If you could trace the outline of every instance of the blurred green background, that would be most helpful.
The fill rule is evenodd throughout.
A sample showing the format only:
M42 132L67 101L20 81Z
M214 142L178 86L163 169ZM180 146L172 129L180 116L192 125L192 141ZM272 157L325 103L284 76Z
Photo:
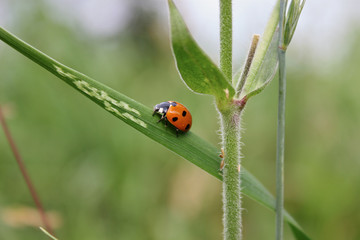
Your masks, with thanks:
M150 239L163 240L222 239L221 182L139 133L88 100L43 69L1 42L0 47L0 102L15 140L46 209L53 212L56 236L60 239ZM354 27L340 55L326 60L327 66L319 67L306 53L307 49L295 48L289 50L287 68L288 76L286 140L285 191L285 206L310 236L316 239L360 239L360 95L360 67L360 29ZM187 106L193 114L193 131L215 145L219 143L217 117L212 97L192 94L178 77L169 47L167 23L159 21L159 13L145 7L147 3L135 1L128 6L127 20L118 30L111 33L93 34L72 18L57 13L48 1L0 1L7 8L0 11L13 19L3 26L27 42L61 62L151 107L161 101L176 100ZM250 100L243 117L244 166L260 179L271 192L275 193L275 157L277 102L277 81L275 80L262 94ZM0 130L0 239L48 239L37 227L37 214L24 207L35 207L3 133ZM244 239L275 239L275 214L244 196ZM287 226L284 239L294 239Z

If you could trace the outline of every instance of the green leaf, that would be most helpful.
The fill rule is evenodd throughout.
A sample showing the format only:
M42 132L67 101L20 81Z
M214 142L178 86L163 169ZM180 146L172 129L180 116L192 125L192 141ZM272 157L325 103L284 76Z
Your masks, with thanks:
M240 100L244 97L249 98L261 92L270 82L274 77L276 73L278 65L278 57L277 53L278 45L278 35L276 29L278 25L279 19L279 1L274 8L263 35L260 40L259 46L258 46L252 63L243 90L240 95Z
M176 61L176 65L182 79L189 88L195 92L205 94L213 95L219 99L224 99L228 97L231 99L235 92L233 88L222 72L219 69L201 49L192 37L183 20L179 12L173 2L169 0L169 5L171 29L171 34L172 48Z
M159 116L152 117L152 109L76 71L60 63L24 42L0 27L0 39L53 74L58 77L84 95L115 116L140 132L196 165L221 181L222 176L218 170L220 166L219 149L191 132L185 134L181 134L177 138L174 130L167 128L162 124L157 123ZM242 189L244 194L274 211L275 207L275 199L263 185L252 175L242 167L240 176L243 184ZM297 233L297 239L302 240L309 239L294 219L285 211L285 219L290 225L292 230Z

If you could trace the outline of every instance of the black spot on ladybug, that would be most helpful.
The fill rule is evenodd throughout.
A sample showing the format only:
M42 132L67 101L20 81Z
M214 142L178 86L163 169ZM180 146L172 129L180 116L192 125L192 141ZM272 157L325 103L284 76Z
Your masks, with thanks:
M178 117L173 117L172 120L174 122L176 122L178 119Z
M185 127L186 130L190 128L190 124L187 124L186 129Z
M185 117L187 113L186 111L183 111L182 114L183 117Z

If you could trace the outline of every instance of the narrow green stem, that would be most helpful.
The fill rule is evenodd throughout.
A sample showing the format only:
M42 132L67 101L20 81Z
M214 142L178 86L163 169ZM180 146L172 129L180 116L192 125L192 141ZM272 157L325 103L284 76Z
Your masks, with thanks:
M284 192L284 155L285 123L285 104L286 90L285 67L285 51L281 50L281 53L279 53L279 58L280 62L279 67L279 76L280 80L279 82L278 117L277 144L276 174L276 240L283 240L283 214Z
M220 68L229 81L231 82L232 78L232 1L230 0L221 0L220 3Z
M237 109L232 110L220 113L222 132L222 141L224 152L223 182L223 207L224 215L223 219L224 227L224 240L237 240L241 239L241 197L240 164L241 157L240 152L240 129L241 111Z
M285 50L283 46L283 35L286 0L280 0L279 33L279 46L278 50L279 66L279 85L278 108L278 116L277 139L277 147L276 170L276 240L283 240L283 216L284 194L284 160L285 121L285 108L286 86L285 58Z

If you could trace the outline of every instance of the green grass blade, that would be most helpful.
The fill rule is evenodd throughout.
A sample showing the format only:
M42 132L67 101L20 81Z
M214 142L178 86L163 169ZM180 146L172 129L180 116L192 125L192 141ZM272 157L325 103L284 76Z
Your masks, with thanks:
M286 14L286 18L284 32L284 48L287 48L291 41L293 37L295 31L303 8L306 0L292 0L290 4L289 8Z
M185 134L181 134L177 138L175 131L168 127L167 129L163 124L157 123L159 116L152 117L152 109L78 72L60 63L24 42L0 27L0 39L22 54L46 69L86 96L106 110L134 128L170 150L186 159L220 180L223 178L218 170L220 166L219 149L191 132ZM244 194L272 210L275 211L275 199L261 183L244 168L241 168L242 190ZM285 211L285 218L292 227L299 235L298 240L305 240L310 238L301 237L306 235L293 218Z
M172 48L176 61L176 65L182 79L189 88L195 92L199 93L212 95L219 99L231 98L234 95L235 91L230 83L231 79L227 80L223 73L220 70L202 50L197 44L191 35L185 24L185 23L173 2L169 0L169 6L171 29L171 34Z

